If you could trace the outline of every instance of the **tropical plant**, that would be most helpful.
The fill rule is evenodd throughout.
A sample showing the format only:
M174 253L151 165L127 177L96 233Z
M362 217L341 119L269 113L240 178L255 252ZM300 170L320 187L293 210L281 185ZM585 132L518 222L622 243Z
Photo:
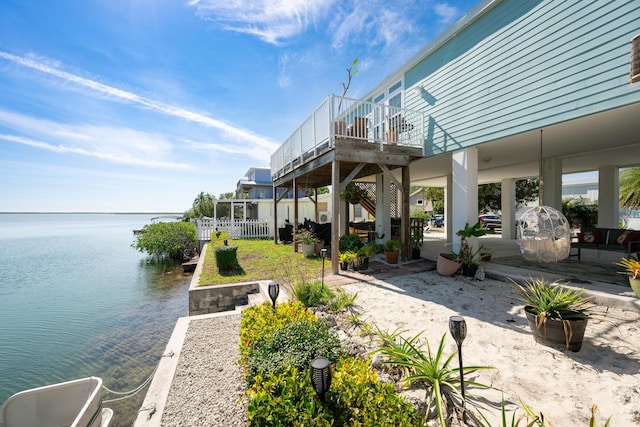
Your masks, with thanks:
M367 194L365 190L353 182L350 182L340 194L341 199L346 201L352 204L357 204L361 201L366 198Z
M411 248L414 249L421 249L423 244L423 233L421 229L412 229L411 240Z
M584 291L576 289L576 290L563 287L567 284L555 281L549 284L542 278L539 279L531 277L521 285L512 279L508 279L514 287L520 292L521 296L520 300L525 303L525 309L538 316L538 323L535 328L539 328L545 323L547 319L566 320L570 320L585 319L589 317L589 313L592 307L591 298L583 296Z
M457 255L457 260L467 265L478 265L481 259L480 253L484 246L480 246L476 251L469 243L469 239L472 237L480 237L489 234L494 234L495 230L484 228L481 221L479 221L472 226L466 223L464 228L457 231L456 235L460 237L460 248Z
M136 235L136 240L131 246L141 252L146 252L150 255L160 257L166 257L180 261L186 261L197 255L197 237L196 228L194 224L187 222L160 222L153 224L147 224L142 228L142 232Z
M585 202L585 201L582 197L577 200L562 200L562 213L567 219L572 229L573 228L591 228L596 226L598 218L598 206L596 203L590 204Z
M384 245L386 253L387 252L398 252L401 246L401 242L398 240L392 239L390 239L386 241Z
M617 265L627 270L624 273L629 275L632 279L636 279L640 278L640 259L631 257L627 258L622 258L620 261L615 263Z
M620 174L619 200L621 207L634 208L640 207L640 167L631 167L623 170Z
M358 255L364 257L370 257L377 253L378 249L375 245L366 245L362 246L357 252Z
M441 426L447 426L445 419L462 410L463 399L461 389L460 368L451 366L457 353L455 352L445 358L444 351L446 333L442 336L436 353L432 352L429 341L425 339L427 349L426 353L421 350L419 345L421 333L409 338L402 337L399 332L389 333L377 333L381 346L373 353L379 353L386 359L384 363L402 367L405 373L404 382L407 386L413 384L426 384L426 397L427 409L424 420L428 419L431 410L434 406ZM487 366L469 366L463 367L464 373L472 373L481 370L494 368ZM473 381L465 380L464 384L485 388L490 388L490 386Z
M355 300L357 299L358 294L349 294L340 289L334 293L327 303L328 309L335 313L338 313L346 310L350 312L355 312L356 310Z

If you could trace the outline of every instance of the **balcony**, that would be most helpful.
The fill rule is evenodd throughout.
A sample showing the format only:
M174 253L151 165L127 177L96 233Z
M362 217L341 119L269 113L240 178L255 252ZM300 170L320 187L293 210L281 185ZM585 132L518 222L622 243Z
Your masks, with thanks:
M315 162L327 153L343 147L352 151L351 157L358 157L358 153L386 153L387 158L394 155L409 155L412 159L423 155L425 120L425 114L421 112L331 95L329 95L271 156L271 174L274 182L283 180L288 175L305 165ZM370 163L387 163L369 155Z

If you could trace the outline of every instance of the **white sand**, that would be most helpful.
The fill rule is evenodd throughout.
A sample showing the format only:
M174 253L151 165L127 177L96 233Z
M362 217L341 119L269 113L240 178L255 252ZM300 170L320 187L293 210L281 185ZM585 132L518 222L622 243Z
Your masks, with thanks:
M448 333L448 320L451 315L462 315L466 320L468 333L463 345L464 365L490 365L498 369L480 372L472 379L494 386L493 390L467 390L493 406L482 410L493 425L500 425L498 419L503 391L509 413L517 409L519 414L525 413L514 405L521 399L537 412L544 412L546 420L550 420L555 427L587 426L592 405L598 405L597 418L598 426L603 425L606 418L611 416L611 427L640 426L640 312L610 306L604 322L589 320L582 348L578 353L555 349L535 343L528 326L522 304L517 300L518 294L509 284L493 280L478 281L458 276L454 278L443 277L434 272L425 272L411 275L341 286L348 293L358 293L357 303L365 313L364 317L375 322L383 330L404 330L407 337L423 331L435 351L443 333L447 332L446 356L457 350L455 343Z

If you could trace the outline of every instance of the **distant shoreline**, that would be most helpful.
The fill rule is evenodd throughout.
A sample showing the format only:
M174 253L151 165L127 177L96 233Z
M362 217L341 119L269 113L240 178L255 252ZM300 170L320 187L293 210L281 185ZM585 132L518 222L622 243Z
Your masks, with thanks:
M23 212L18 211L14 212L0 212L0 216L2 214L100 214L123 215L158 215L156 214L165 215L182 215L184 212L159 212L155 211L147 212L64 212L60 211L44 212L35 212L25 211Z

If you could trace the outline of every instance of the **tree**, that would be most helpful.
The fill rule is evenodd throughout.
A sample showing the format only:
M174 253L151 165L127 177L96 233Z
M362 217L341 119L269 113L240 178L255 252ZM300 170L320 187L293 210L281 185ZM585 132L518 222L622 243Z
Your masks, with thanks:
M180 261L186 261L194 257L197 253L197 235L195 225L189 222L161 222L153 224L148 224L144 226L141 233L136 235L136 241L131 245L140 252L146 252L150 255L160 257L166 257Z
M502 196L500 183L483 184L478 186L478 208L479 212L497 212L501 210L501 198ZM516 181L516 207L520 207L524 206L528 203L538 199L539 191L537 178L525 179Z
M226 193L221 193L219 197L219 200L231 200L235 198L235 194L232 192L224 192Z
M636 209L636 208L640 207L640 167L633 167L622 170L620 177L619 202L621 207Z

